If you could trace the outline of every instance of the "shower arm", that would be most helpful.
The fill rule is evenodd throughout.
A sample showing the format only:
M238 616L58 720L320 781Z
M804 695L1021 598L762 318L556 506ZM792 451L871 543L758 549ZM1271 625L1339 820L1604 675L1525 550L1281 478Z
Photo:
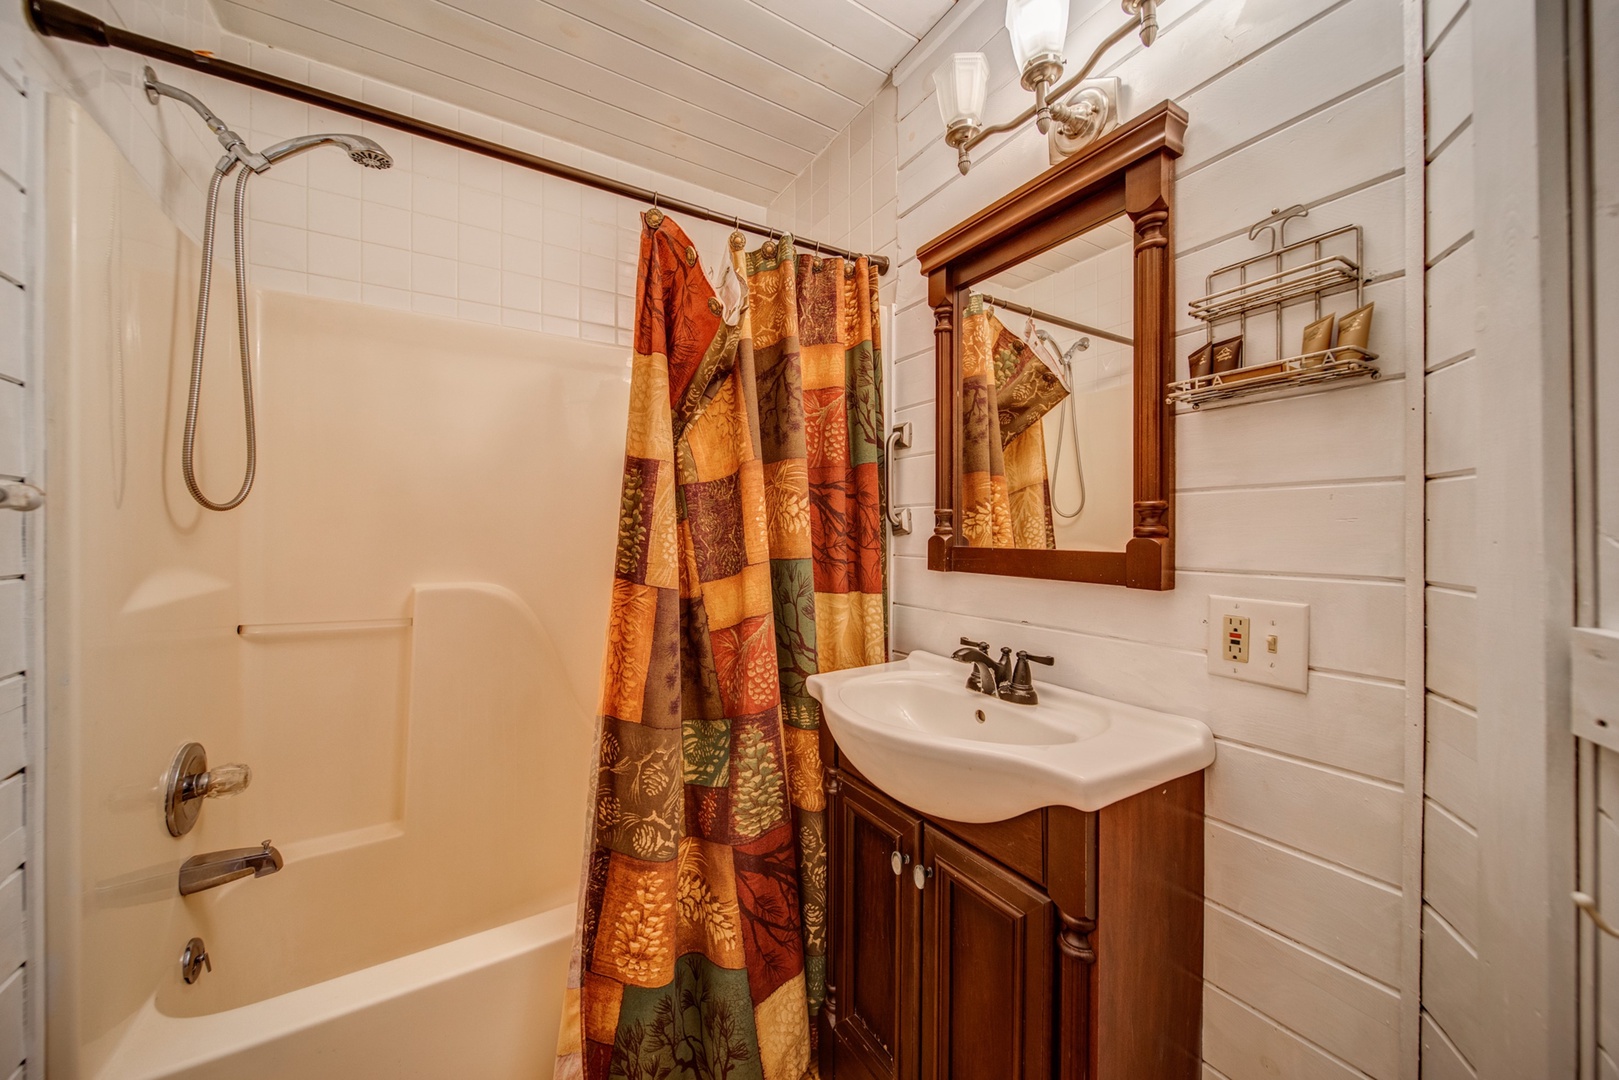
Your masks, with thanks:
M146 66L143 72L146 95L150 103L157 105L160 96L166 96L187 105L197 112L225 149L226 154L215 167L222 172L229 172L232 164L238 160L255 172L262 173L270 167L270 162L262 156L252 151L243 139L232 130L197 97L184 90L158 80L152 67Z

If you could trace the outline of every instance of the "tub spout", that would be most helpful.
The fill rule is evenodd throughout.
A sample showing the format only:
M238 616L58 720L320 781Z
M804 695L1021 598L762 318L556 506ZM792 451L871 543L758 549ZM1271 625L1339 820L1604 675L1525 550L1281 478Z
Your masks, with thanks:
M189 859L181 866L179 874L179 891L182 896L213 888L249 875L260 877L280 871L284 864L283 857L268 839L258 848L243 848L200 854Z

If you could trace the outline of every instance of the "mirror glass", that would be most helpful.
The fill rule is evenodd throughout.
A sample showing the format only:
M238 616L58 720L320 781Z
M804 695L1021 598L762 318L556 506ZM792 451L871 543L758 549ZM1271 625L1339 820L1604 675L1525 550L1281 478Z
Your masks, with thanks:
M1122 215L961 291L959 320L962 380L962 538L974 547L1124 551L1133 533L1133 231L1129 217Z

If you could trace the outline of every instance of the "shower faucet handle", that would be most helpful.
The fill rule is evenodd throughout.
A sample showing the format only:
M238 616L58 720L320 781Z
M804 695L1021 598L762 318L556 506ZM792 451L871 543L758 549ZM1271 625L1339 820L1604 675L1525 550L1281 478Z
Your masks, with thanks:
M191 742L181 746L171 764L163 783L165 821L170 835L177 837L184 835L194 826L201 809L201 800L238 794L249 786L253 775L250 766L238 763L231 763L209 768L205 749L199 743Z
M248 787L252 778L252 771L248 765L240 763L228 763L214 767L194 778L190 785L190 791L182 793L182 798L213 798L237 794Z

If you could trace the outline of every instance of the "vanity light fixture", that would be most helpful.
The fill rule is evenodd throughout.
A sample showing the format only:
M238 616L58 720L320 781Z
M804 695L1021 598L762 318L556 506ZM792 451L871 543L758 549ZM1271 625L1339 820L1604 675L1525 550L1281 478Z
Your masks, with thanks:
M982 52L953 54L933 75L940 111L946 125L945 141L965 154L964 146L980 131L987 90L988 60Z
M1110 104L1094 86L1082 90L1066 101L1062 99L1082 83L1109 49L1136 31L1144 46L1150 47L1158 36L1157 0L1120 0L1131 20L1101 42L1078 73L1059 84L1065 64L1062 50L1067 37L1069 0L1007 0L1005 21L1023 87L1035 94L1035 104L1006 123L984 127L982 114L987 93L988 61L983 53L956 53L933 75L947 144L958 151L958 168L964 176L971 167L970 150L991 135L1016 130L1033 118L1042 133L1050 133L1056 123L1063 153L1070 153L1103 132Z

